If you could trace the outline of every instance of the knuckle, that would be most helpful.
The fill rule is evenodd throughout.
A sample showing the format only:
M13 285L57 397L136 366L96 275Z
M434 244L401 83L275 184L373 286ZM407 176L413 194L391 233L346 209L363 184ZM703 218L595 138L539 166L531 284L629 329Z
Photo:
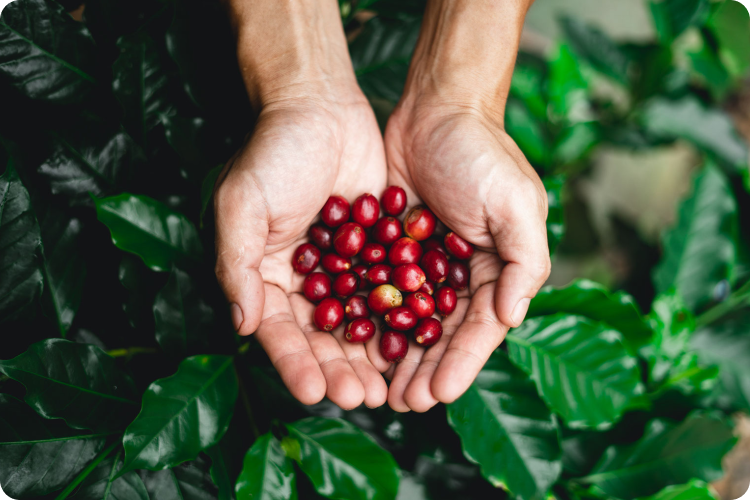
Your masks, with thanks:
M545 255L529 266L528 265L528 270L529 274L535 281L540 282L545 282L550 275L551 271L551 262L549 256Z

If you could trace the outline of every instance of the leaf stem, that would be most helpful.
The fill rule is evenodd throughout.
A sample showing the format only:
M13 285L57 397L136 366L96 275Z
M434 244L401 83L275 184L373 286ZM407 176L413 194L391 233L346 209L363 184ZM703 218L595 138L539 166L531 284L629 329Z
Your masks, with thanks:
M158 349L149 347L130 347L128 348L116 349L105 351L108 355L115 358L120 357L125 357L129 358L137 354L154 354L158 353Z
M709 309L696 318L696 322L697 326L704 326L713 323L733 311L738 307L746 303L750 302L750 280L731 294L728 299Z
M81 472L54 500L62 500L68 497L73 491L93 470L101 462L120 444L121 439L116 440L104 450L85 468Z

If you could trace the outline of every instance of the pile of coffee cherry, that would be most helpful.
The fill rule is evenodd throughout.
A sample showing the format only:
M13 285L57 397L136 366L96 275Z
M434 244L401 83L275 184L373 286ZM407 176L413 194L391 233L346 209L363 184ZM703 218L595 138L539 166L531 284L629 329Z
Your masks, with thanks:
M390 362L400 362L408 351L407 333L411 332L416 343L426 347L436 344L443 335L441 321L433 317L437 313L445 317L455 310L457 302L456 292L468 287L470 270L464 261L472 256L474 249L469 243L453 232L449 232L440 240L434 234L438 219L426 206L416 206L409 211L402 222L397 218L404 212L407 202L405 190L396 186L389 186L379 200L371 194L363 194L351 205L341 196L331 196L321 211L321 223L311 226L309 233L310 242L299 246L293 254L293 266L298 273L306 275L303 291L307 299L316 304L313 319L318 329L330 332L346 320L345 339L352 343L368 341L375 333L376 326L370 318L372 314L382 316L385 324L380 343L381 355ZM320 264L325 272L313 272ZM367 296L356 294L368 290ZM380 216L381 207L386 216Z

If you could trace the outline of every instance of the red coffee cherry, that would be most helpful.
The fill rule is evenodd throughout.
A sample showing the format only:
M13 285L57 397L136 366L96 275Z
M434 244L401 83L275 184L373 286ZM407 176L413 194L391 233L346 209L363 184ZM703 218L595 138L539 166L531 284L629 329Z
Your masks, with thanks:
M366 235L363 226L353 222L348 222L338 228L334 235L333 246L337 253L343 257L352 257L359 253L365 243Z
M420 244L412 238L404 237L396 241L391 247L388 254L389 261L392 266L396 266L404 264L417 264L422 256L422 249Z
M430 317L435 313L435 308L436 308L434 299L428 294L418 291L418 292L407 295L404 300L403 305L413 310L419 319Z
M447 257L448 253L444 247L442 241L434 237L432 237L420 243L421 244L425 253L434 250L436 250L442 253Z
M350 321L362 318L369 318L370 314L370 310L367 304L367 299L360 295L353 295L346 300L344 305L345 315L346 319Z
M326 274L319 272L315 272L308 275L305 279L303 287L303 292L307 299L314 303L316 303L331 296L332 286L330 277Z
M314 323L319 330L330 332L342 323L344 316L344 310L342 304L336 298L326 298L318 304L314 311Z
M404 231L406 235L418 241L424 240L430 237L434 232L436 224L436 217L427 207L420 205L411 209L404 220Z
M351 296L358 290L359 284L359 277L353 272L349 271L338 275L334 280L332 284L332 290L338 297L343 298Z
M308 243L304 243L296 249L293 255L293 266L296 271L301 274L305 274L309 273L317 267L321 257L320 250L312 244Z
M462 262L456 261L452 261L450 264L448 273L447 282L450 286L456 290L463 290L467 288L469 284L469 280L470 272L468 266Z
M366 280L366 274L368 270L368 266L364 264L357 264L351 268L351 271L358 275L359 279L360 278L358 291L364 290L366 287L368 282Z
M321 218L324 223L330 227L337 227L349 220L350 212L350 206L347 200L340 196L331 196L325 204L321 212Z
M408 341L405 335L399 331L389 330L383 333L380 342L380 352L384 359L389 362L399 362L403 360L407 354L408 350Z
M333 253L322 255L321 264L324 270L329 273L335 275L348 270L353 266L350 258L345 258Z
M329 250L332 248L333 236L333 231L329 228L320 224L311 226L308 233L312 243L321 250Z
M369 264L378 264L383 262L386 260L387 254L386 250L384 246L377 243L366 243L362 249L361 256L363 261Z
M372 290L368 296L368 305L371 311L378 315L382 315L396 307L401 306L403 299L401 292L398 289L391 285L383 284Z
M393 216L399 216L405 209L407 202L406 194L403 188L396 186L389 186L383 193L381 197L381 203L384 213Z
M457 296L455 291L451 288L447 286L443 286L435 292L434 297L438 313L443 316L447 316L453 312L457 305Z
M447 277L449 269L449 263L446 255L438 250L430 250L423 255L420 262L420 266L424 271L427 278L431 281L438 283L442 283Z
M370 284L375 285L381 285L390 283L391 279L392 272L392 268L388 265L384 264L376 264L369 268L366 274L366 279Z
M377 222L380 211L379 201L371 194L367 193L358 197L355 201L352 207L352 219L365 228L373 226Z
M428 280L424 283L422 285L419 290L419 292L432 296L434 294L436 287L436 285L432 282Z
M415 264L404 264L394 268L391 276L392 284L401 291L410 292L416 292L426 280L425 273L420 267Z
M422 319L418 323L414 332L414 336L417 343L425 347L428 347L433 345L439 341L443 332L441 321L431 317Z
M409 308L404 306L398 307L391 310L385 315L384 319L387 325L396 330L403 331L407 331L415 327L418 321L416 313Z
M459 259L468 259L473 255L474 251L473 246L454 232L449 232L444 239L445 246L449 253Z
M374 336L375 332L375 325L370 319L361 318L353 321L346 326L345 335L346 340L352 343L365 342Z
M402 236L402 227L400 222L396 219L392 217L383 217L377 221L372 230L372 237L379 243L385 245L391 245Z

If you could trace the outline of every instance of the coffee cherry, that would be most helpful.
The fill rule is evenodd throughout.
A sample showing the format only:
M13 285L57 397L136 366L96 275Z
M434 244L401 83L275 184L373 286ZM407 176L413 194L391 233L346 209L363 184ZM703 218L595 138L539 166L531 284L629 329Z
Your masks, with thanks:
M398 220L392 217L383 217L377 221L372 230L372 237L379 243L385 245L390 245L400 238L402 235L402 225Z
M321 250L327 250L331 249L333 240L333 231L329 228L321 224L317 224L310 227L309 232L310 241Z
M448 253L444 247L442 241L435 237L432 237L420 243L421 244L425 253L426 253L432 250L436 250L442 253L447 257Z
M396 330L403 331L408 331L416 326L418 319L417 314L408 307L402 306L401 307L397 307L391 310L385 315L384 319L387 325Z
M425 273L420 267L415 264L404 264L394 268L391 276L392 284L401 291L410 292L416 292L426 280Z
M437 283L442 283L447 277L449 269L449 263L446 255L438 250L430 250L424 254L420 261L420 266L424 271L427 279Z
M353 272L349 271L338 275L334 280L332 286L332 290L338 297L343 298L351 296L358 290L359 284L359 277Z
M361 264L357 264L351 268L351 271L358 275L359 279L359 286L358 290L363 290L367 287L366 274L368 270L367 265Z
M378 200L371 194L367 193L358 197L353 204L351 215L353 220L365 228L373 226L377 221L379 216L380 208Z
M474 251L473 246L454 232L449 232L444 239L445 246L449 253L459 259L468 259L473 255Z
M369 319L361 318L353 321L346 326L345 335L346 340L352 343L365 342L374 336L375 332L375 324Z
M303 292L307 299L314 303L316 303L331 296L332 286L331 280L328 275L320 272L315 272L308 275L305 279L303 287Z
M383 284L372 290L368 296L368 305L371 311L377 315L381 315L396 307L401 306L403 299L401 292L398 289L391 285Z
M362 226L353 222L348 222L338 228L334 235L333 245L337 253L343 257L352 257L360 252L365 243L366 235Z
M324 223L330 227L337 227L349 220L350 212L350 206L347 200L340 196L331 196L325 204L321 212L321 218Z
M470 272L468 266L462 262L456 261L452 261L450 264L448 273L447 282L450 286L456 290L463 290L467 288L469 284L469 280Z
M320 250L312 244L308 243L304 243L296 249L293 255L293 266L296 271L301 274L305 274L309 273L317 267L321 257Z
M409 307L416 314L419 319L430 317L435 313L435 308L436 308L434 299L429 295L418 291L418 292L407 295L404 300L404 306Z
M383 193L381 197L381 204L384 212L389 215L394 216L399 216L405 209L407 201L405 192L403 188L396 186L389 186Z
M376 264L368 269L366 275L366 279L370 284L375 285L381 285L390 283L392 273L392 269L389 265L385 264Z
M314 311L314 323L320 330L330 332L342 323L344 316L344 310L342 304L336 298L326 298L318 304Z
M457 296L454 290L447 286L443 286L435 292L434 297L438 313L443 316L447 316L453 312L457 305Z
M408 351L408 341L405 335L399 331L388 330L383 333L380 342L380 352L384 359L389 362L399 362L404 359Z
M404 237L396 241L391 247L388 254L388 258L391 265L396 266L404 264L417 264L422 256L422 249L420 244L412 238Z
M406 235L418 241L424 240L430 237L434 232L436 224L436 216L426 207L421 205L411 209L404 220L404 231Z
M384 262L387 256L387 252L383 246L377 243L366 243L362 249L361 256L362 260L368 264L378 264Z
M345 315L346 319L350 321L362 318L369 318L370 312L366 298L360 295L353 295L346 300L344 305Z
M322 255L321 264L324 270L329 273L335 275L348 270L352 267L351 259L343 257L333 253Z
M414 336L417 343L425 347L428 347L433 345L439 341L443 332L442 326L440 321L434 318L429 317L420 320L414 332Z
M435 293L436 285L432 282L428 280L424 282L418 291L427 295L431 296Z

